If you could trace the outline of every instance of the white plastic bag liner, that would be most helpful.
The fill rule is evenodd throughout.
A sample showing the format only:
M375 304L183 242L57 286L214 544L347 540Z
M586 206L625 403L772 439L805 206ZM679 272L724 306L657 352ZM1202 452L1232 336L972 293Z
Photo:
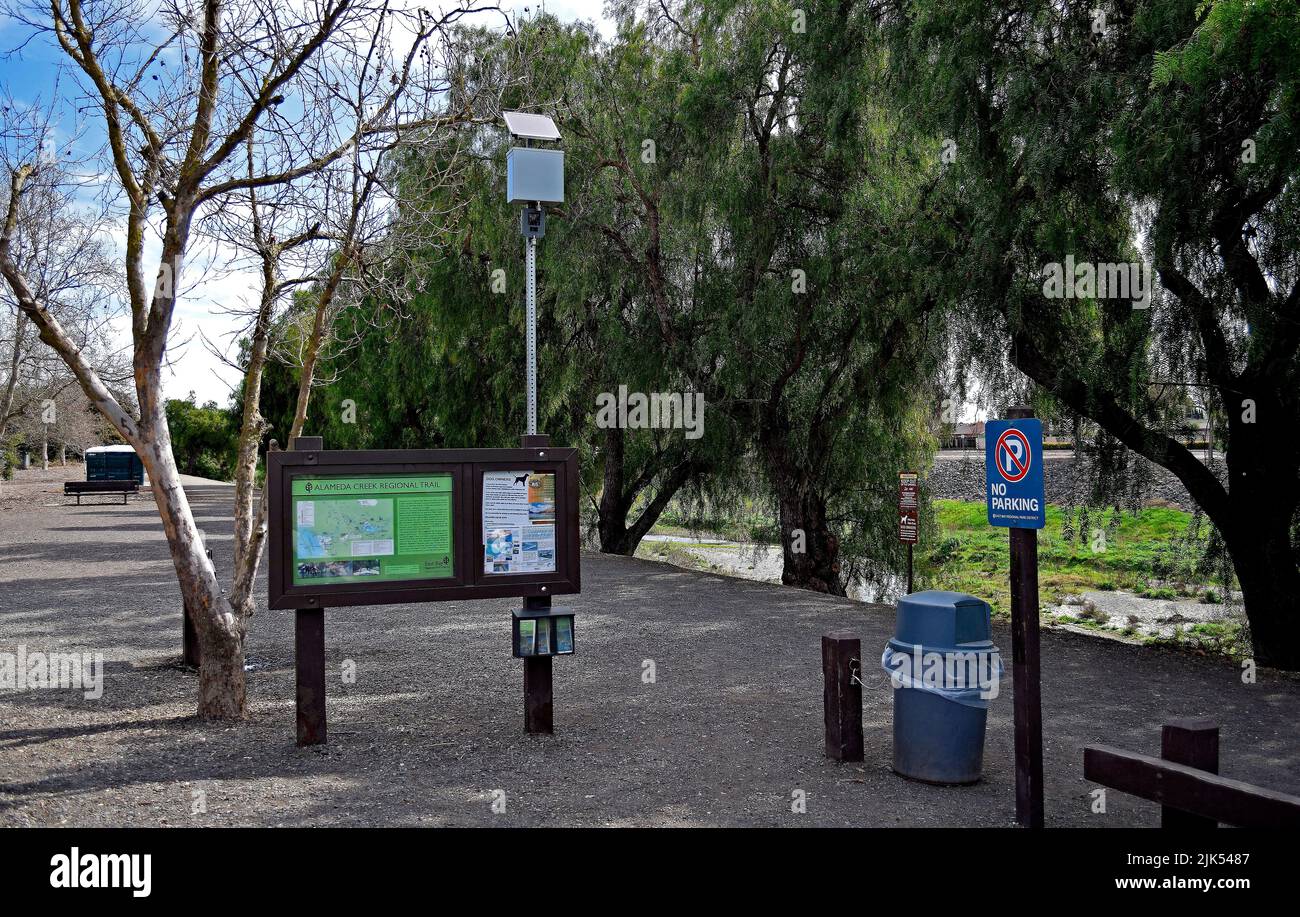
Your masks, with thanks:
M949 700L972 707L987 709L990 701L997 695L1004 670L1000 655L996 648L983 648L979 650L954 651L920 650L923 661L927 652L939 655L944 661L942 676L937 685L926 679L924 665L920 672L914 672L916 653L899 650L887 644L882 655L881 664L896 689L910 688L937 694ZM969 678L972 664L978 677ZM961 657L950 662L949 656Z

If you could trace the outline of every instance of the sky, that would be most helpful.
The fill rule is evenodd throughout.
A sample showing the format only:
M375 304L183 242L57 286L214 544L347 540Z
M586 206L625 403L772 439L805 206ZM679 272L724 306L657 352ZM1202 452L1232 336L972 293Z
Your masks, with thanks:
M193 392L199 404L210 401L226 406L240 376L237 370L225 364L214 349L233 361L243 323L225 310L256 300L258 276L253 272L228 266L226 253L200 244L190 248L181 285L184 293L176 309L163 377L166 398L184 398ZM58 49L44 41L25 41L30 31L15 21L0 18L0 93L20 107L53 97L58 66L65 61ZM541 8L564 21L594 21L606 37L613 35L613 23L603 15L603 0L559 0L507 2L500 4L516 18L534 14ZM84 158L100 146L102 131L92 119L83 129L81 142L73 145L73 153ZM126 350L130 345L129 320L125 316L113 327L117 342ZM152 275L158 252L156 243L146 251L147 274ZM116 242L121 250L122 236L119 232ZM86 169L98 168L87 162Z

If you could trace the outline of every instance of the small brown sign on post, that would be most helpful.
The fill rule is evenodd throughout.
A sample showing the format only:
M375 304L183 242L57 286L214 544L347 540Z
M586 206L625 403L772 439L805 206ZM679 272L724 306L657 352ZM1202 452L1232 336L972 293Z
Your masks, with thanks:
M898 510L898 539L908 545L907 576L906 592L911 595L913 589L913 546L919 541L919 474L915 472L899 472Z
M899 520L899 541L913 545L918 542L919 522L919 475L915 472L899 472L898 508Z

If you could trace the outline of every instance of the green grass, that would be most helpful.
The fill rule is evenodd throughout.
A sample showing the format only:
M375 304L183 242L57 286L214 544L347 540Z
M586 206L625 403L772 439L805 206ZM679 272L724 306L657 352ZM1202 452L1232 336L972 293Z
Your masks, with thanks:
M1194 535L1189 531L1195 519L1191 514L1170 508L1149 508L1115 517L1108 510L1089 520L1086 532L1068 540L1064 536L1065 514L1060 508L1048 506L1046 527L1038 532L1040 601L1045 605L1061 605L1067 595L1091 591L1125 590L1148 598L1168 600L1182 598L1219 603L1225 594L1223 583L1208 581L1196 567L1208 536L1208 525L1202 524ZM989 601L996 615L1009 615L1009 530L989 526L983 502L935 501L937 537L924 538L915 555L922 588L943 589L976 595ZM708 521L665 518L653 531L690 537L691 543L643 543L637 554L695 569L718 571L723 568L688 548L708 548L708 542L694 540L707 533L731 541L771 542L761 523L719 525ZM1173 644L1195 651L1234 656L1248 655L1249 642L1240 622L1206 622L1178 631L1171 637L1144 637L1146 643ZM1088 606L1071 606L1071 611L1050 616L1051 621L1135 637L1136 629L1105 624L1108 616ZM1104 529L1104 542L1096 537L1096 529Z
M1113 528L1109 511L1090 521L1089 530L1069 542L1063 537L1064 513L1057 507L1047 507L1047 526L1038 533L1040 598L1045 603L1058 603L1068 594L1091 590L1125 590L1155 598L1174 598L1198 593L1188 536L1192 515L1175 509L1151 508L1123 515ZM918 556L930 587L969 593L988 600L998 614L1009 612L1009 530L990 527L983 502L935 501L940 542ZM1202 547L1206 536L1204 528L1190 542L1193 547ZM1095 529L1104 529L1104 544L1096 538Z

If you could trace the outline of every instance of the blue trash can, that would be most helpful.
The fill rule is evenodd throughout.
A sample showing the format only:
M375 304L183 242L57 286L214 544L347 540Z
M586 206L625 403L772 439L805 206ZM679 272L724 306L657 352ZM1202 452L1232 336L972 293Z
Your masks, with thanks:
M938 784L968 784L978 781L981 771L988 704L997 695L1003 666L996 646L991 642L990 605L971 595L940 591L928 591L905 596L898 601L895 635L883 650L882 665L894 685L893 769L902 776Z

